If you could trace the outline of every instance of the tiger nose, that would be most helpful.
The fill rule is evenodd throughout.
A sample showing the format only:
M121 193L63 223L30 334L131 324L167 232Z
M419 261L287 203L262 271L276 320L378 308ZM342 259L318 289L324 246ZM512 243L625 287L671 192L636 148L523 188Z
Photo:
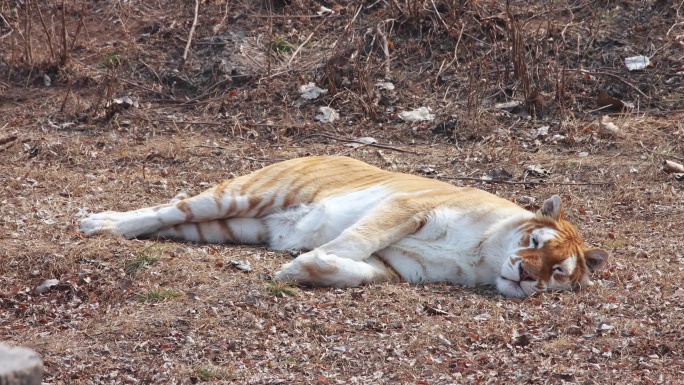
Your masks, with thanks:
M532 275L524 268L523 264L522 260L518 265L520 281L534 280L532 279L534 279Z

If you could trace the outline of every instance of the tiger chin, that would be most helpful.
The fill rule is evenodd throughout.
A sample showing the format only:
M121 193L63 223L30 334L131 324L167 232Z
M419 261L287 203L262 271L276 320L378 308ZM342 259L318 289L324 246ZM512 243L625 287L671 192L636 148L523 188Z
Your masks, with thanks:
M406 282L411 284L445 282L466 286L493 285L505 296L524 297L547 290L575 290L591 285L590 274L603 268L610 254L604 250L586 247L576 228L563 218L560 198L555 195L545 201L537 213L530 212L505 199L475 188L461 188L440 181L407 174L386 171L348 157L321 156L300 158L277 163L243 176L228 180L193 197L181 196L166 204L124 212L109 211L90 215L80 221L79 231L87 236L108 232L128 238L162 238L204 243L264 244L275 250L306 250L275 274L275 279L303 285L342 288L382 282Z

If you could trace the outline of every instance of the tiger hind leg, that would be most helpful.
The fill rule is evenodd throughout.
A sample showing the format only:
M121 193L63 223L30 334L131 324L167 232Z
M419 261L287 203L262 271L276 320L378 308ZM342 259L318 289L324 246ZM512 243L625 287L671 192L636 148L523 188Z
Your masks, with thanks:
M234 186L228 183L207 190L201 194L190 197L183 195L177 195L170 203L123 212L107 211L90 215L80 221L79 231L85 235L90 236L103 232L108 232L128 238L147 237L152 236L165 229L171 229L175 226L185 224L210 222L216 220L239 217L250 218L259 217L274 209L273 204L273 198L269 199L273 194L261 192L256 195L241 193L239 185ZM189 227L184 228L190 234Z
M200 243L224 243L256 245L261 244L266 244L268 240L268 229L262 218L229 218L200 222L183 223L162 229L152 234L144 234L139 236L139 238L160 238L178 240Z

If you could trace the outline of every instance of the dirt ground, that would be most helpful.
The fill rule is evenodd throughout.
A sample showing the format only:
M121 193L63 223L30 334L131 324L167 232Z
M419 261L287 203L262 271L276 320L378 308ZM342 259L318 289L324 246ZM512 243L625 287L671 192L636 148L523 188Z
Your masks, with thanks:
M195 1L47 1L2 2L0 16L0 340L36 350L45 362L45 384L192 384L200 382L250 384L684 384L684 182L681 175L663 172L663 161L684 163L684 20L680 1L512 2L487 1L207 0L198 2L197 24L193 30ZM521 301L500 296L494 289L436 285L385 284L343 290L290 287L270 281L271 275L292 256L257 247L126 240L104 235L86 239L75 231L79 217L104 210L127 210L165 202L181 191L198 192L216 183L284 159L319 154L348 155L387 169L440 178L456 185L480 187L535 211L544 199L559 193L569 219L578 225L588 244L612 251L607 268L594 276L595 285L579 292L547 292ZM405 121L400 113L428 106L435 120ZM651 58L648 68L629 72L624 59L641 55ZM302 98L300 86L313 83L327 92L313 99ZM323 106L340 113L332 123L317 120Z

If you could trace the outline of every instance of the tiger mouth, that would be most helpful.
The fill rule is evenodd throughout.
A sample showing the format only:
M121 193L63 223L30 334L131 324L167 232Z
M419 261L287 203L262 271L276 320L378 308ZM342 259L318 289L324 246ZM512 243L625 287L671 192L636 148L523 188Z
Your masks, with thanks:
M536 279L523 268L522 264L521 262L518 266L519 277L519 282L528 281L535 281Z

